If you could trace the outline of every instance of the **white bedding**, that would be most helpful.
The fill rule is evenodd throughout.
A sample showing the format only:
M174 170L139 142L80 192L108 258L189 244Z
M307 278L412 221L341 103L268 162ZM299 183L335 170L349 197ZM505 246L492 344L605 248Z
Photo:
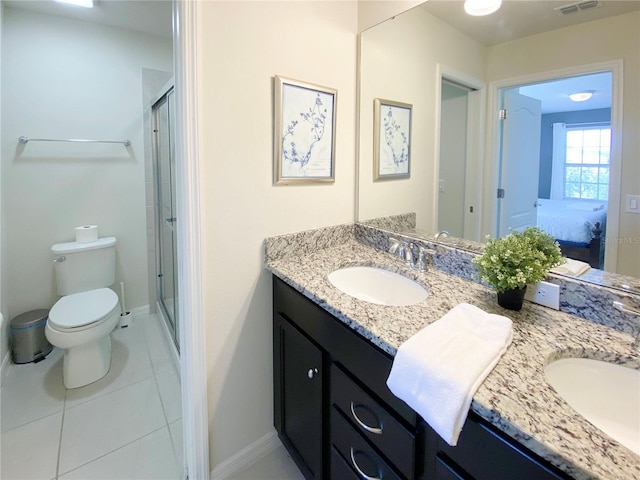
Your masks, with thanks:
M593 236L591 231L596 222L600 222L600 228L604 231L606 220L607 207L606 202L598 201L570 200L560 200L538 199L537 218L537 226L541 229L559 240L581 243L589 243Z

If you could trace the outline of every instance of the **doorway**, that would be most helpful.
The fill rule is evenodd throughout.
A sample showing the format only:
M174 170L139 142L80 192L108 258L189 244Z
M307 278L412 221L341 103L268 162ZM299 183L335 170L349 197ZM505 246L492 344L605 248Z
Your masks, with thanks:
M158 311L163 318L177 350L179 353L180 335L178 314L179 308L176 228L176 176L175 153L175 103L173 86L152 106L153 141L153 162L154 166L157 198L156 203L156 286Z
M552 82L605 74L609 76L607 80L610 100L607 108L610 108L610 125L611 139L608 171L608 199L604 201L606 210L606 235L615 237L618 232L620 205L621 153L620 133L622 129L622 61L611 61L534 74L523 77L492 82L489 90L490 104L495 106L493 112L499 112L501 108L501 99L503 91L515 88L528 96L534 96L530 89ZM495 121L489 121L488 142L489 149L487 158L493 161L493 178L489 179L485 189L485 201L492 206L490 214L483 218L483 229L487 234L496 235L500 230L500 209L503 202L500 197L501 179L500 159L502 144L501 134L502 122L496 113ZM603 269L615 273L617 263L618 251L616 242L607 242L604 254ZM601 210L600 205L595 205L592 210ZM578 210L585 210L582 205ZM544 121L540 126L545 127ZM542 181L539 186L544 187Z
M484 125L486 86L482 81L438 63L437 70L439 81L437 95L435 146L436 169L434 191L434 222L433 231L446 231L452 236L479 242L481 238L482 186L478 179L482 177L482 153L484 149Z
M464 225L464 217L466 212L465 187L467 160L467 143L460 140L467 138L468 95L471 90L466 87L444 79L441 86L440 147L438 185L438 231L444 230L454 237L465 238Z
M500 108L497 205L495 212L495 236L504 236L511 230L519 230L527 226L537 226L558 240L565 255L574 259L587 261L593 268L603 268L603 261L606 254L604 238L611 215L609 211L618 185L611 174L615 167L612 157L613 89L613 71L601 71L564 77L548 78L543 81L506 86L499 90ZM576 100L570 99L570 93L585 92Z

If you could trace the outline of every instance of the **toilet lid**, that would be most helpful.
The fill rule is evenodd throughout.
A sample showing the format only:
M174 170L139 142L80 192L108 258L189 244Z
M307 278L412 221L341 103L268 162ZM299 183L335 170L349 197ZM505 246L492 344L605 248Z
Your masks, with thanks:
M102 288L69 295L62 297L51 309L49 313L49 320L53 326L63 329L70 329L85 326L100 321L111 313L118 304L118 298L115 292L108 288Z

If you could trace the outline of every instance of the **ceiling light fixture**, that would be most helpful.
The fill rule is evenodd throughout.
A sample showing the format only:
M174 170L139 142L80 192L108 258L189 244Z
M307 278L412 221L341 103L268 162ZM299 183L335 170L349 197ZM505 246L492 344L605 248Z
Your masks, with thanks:
M465 0L464 7L467 14L474 16L482 16L491 14L497 11L500 7L502 3L502 0Z
M595 91L591 90L589 91L579 92L572 94L569 95L569 97L572 101L577 102L582 102L590 99Z
M62 3L88 8L92 8L94 5L94 1L92 0L56 0L57 2Z

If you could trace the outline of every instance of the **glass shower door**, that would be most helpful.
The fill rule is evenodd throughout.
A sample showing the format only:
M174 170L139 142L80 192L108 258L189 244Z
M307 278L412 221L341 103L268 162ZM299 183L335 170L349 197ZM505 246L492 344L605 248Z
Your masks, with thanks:
M175 190L175 148L174 144L175 134L173 118L174 110L174 93L172 89L160 99L153 107L157 201L157 293L158 305L170 331L177 349L179 350L178 306L177 260Z

